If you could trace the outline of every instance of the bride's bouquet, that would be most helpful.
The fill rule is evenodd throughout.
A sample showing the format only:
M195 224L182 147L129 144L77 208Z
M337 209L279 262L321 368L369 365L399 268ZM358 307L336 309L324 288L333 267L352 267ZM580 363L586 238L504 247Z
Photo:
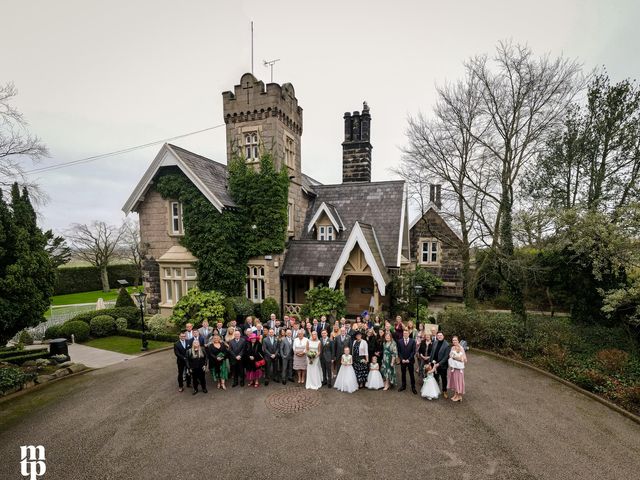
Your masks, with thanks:
M306 353L306 354L309 360L309 364L313 364L314 359L317 357L317 352L311 350Z

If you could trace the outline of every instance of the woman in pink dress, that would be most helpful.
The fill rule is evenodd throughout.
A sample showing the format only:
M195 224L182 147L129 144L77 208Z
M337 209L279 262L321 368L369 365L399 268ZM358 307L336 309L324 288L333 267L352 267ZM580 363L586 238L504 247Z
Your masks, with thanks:
M457 336L452 336L452 346L450 352L448 363L448 382L449 388L455 392L451 400L455 402L461 402L465 391L464 374L464 370L467 359L465 352L461 345Z

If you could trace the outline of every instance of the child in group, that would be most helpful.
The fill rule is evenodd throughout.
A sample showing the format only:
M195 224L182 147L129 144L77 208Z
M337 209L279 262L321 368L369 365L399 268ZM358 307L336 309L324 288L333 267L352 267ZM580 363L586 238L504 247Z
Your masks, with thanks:
M365 385L368 389L380 389L384 387L384 383L379 369L380 367L377 361L377 357L373 355L371 362L369 366L369 371L367 381Z
M353 358L350 352L350 347L344 347L344 353L341 358L341 366L333 386L339 391L350 393L357 391L359 387L356 375L353 366Z
M421 391L421 396L430 400L437 399L440 394L440 390L437 382L434 377L435 366L428 363L425 367L425 373L426 373Z

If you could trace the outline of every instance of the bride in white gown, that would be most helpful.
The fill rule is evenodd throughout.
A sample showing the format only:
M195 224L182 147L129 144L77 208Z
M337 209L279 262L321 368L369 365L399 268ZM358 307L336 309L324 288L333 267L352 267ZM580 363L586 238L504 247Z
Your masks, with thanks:
M312 331L311 338L308 343L307 352L315 352L316 356L312 359L307 356L307 364L306 389L312 389L316 390L322 388L322 371L320 361L320 346L321 342L318 339L317 331Z

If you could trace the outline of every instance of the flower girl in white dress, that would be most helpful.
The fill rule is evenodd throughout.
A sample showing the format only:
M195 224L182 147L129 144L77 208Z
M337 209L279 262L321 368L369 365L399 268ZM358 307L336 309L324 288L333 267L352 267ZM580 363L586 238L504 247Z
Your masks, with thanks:
M377 361L377 357L373 355L372 360L369 366L369 371L367 381L365 386L369 389L380 389L384 387L384 383L379 369L380 367Z
M424 379L423 385L421 389L421 396L430 400L436 399L439 397L440 393L439 385L438 384L434 377L434 365L425 365L425 371L426 375Z
M348 347L344 347L344 353L341 358L341 366L333 386L339 391L350 393L357 391L359 387L356 375L353 366L353 358Z

